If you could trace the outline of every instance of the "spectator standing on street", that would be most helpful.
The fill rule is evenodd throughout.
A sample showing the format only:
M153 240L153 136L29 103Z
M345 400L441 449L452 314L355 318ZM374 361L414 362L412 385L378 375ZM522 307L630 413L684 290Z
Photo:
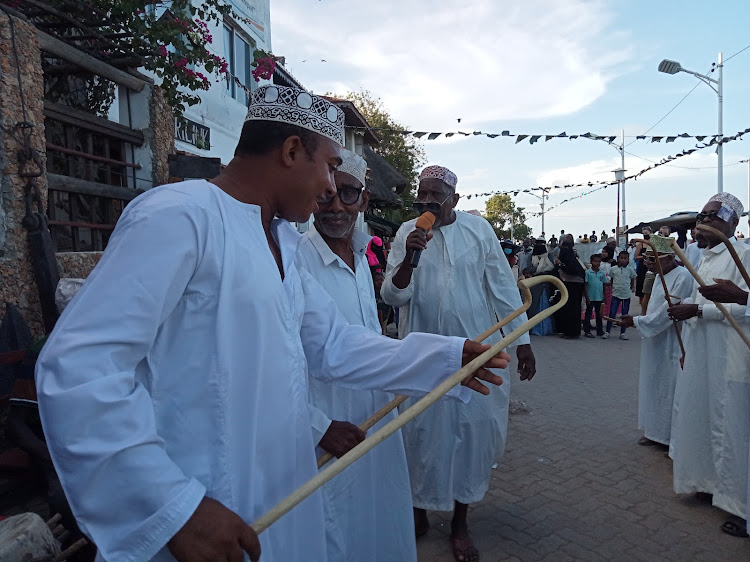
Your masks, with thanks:
M608 246L605 246L600 253L602 259L601 268L605 272L604 303L603 312L606 316L610 308L612 296L612 281L610 273L614 263L614 259Z
M574 249L574 242L573 235L567 233L561 241L560 253L555 263L559 268L559 276L568 290L569 297L567 303L555 314L557 331L566 339L575 339L580 337L581 327L581 308L583 296L585 269L578 258Z
M643 261L643 259L645 252L648 247L645 244L637 243L635 249L635 270L637 275L636 280L635 291L636 295L639 299L639 303L643 303L643 287L648 270ZM644 239L648 240L652 233L652 229L647 226L642 229L642 235Z
M618 260L617 265L612 268L610 272L610 276L613 284L613 294L609 314L609 318L615 318L619 308L621 311L622 315L628 315L636 277L636 273L629 264L629 257L627 251L621 251L618 256ZM612 326L612 320L608 320L606 331L602 338L606 339L609 337ZM621 326L620 340L629 340L626 334L626 326Z
M369 266L372 271L384 271L386 264L386 259L382 239L375 235L370 241L367 246L366 254Z
M598 240L598 238L595 231L592 231L592 233L590 237L590 242L592 243L596 243Z
M604 299L604 287L607 276L601 268L602 259L600 254L595 254L590 257L591 263L591 268L586 271L585 278L585 291L586 309L583 326L584 326L585 337L592 338L590 321L592 312L595 314L596 322L597 336L603 336L602 308Z

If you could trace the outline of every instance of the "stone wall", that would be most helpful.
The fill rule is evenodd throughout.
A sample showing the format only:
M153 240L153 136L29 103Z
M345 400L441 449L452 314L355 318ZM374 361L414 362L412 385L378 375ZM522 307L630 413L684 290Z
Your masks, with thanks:
M175 143L174 116L171 108L167 103L162 90L157 86L151 86L151 98L149 102L150 123L148 129L143 132L152 148L152 175L155 187L169 182L169 169L168 156L175 152Z
M22 224L25 213L24 188L27 180L19 176L17 154L21 145L14 138L3 131L0 135L0 303L11 302L19 308L35 337L43 335L44 331L38 291L32 271L26 230ZM31 126L31 145L40 155L44 164L45 144L43 106L43 82L40 53L35 27L13 17L13 25L17 49L14 53L9 17L4 15L0 20L0 124L4 129L13 131L15 136L20 138L20 132L16 125L24 120L21 101L21 89L26 108L26 119ZM47 195L45 175L35 179L46 207ZM19 89L17 68L20 68L21 82ZM4 314L4 306L0 306L0 315Z
M86 279L102 257L103 252L65 252L56 254L58 267L60 274L60 278L71 278Z

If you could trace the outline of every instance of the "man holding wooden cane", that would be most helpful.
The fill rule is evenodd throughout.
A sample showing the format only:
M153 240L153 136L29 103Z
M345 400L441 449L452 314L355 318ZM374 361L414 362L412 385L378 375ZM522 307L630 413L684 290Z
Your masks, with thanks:
M691 298L668 309L670 316L683 322L685 347L687 351L684 373L678 379L675 391L675 406L670 453L674 461L674 490L678 493L702 492L712 495L712 504L733 515L722 527L725 532L738 535L745 534L747 502L748 458L750 435L750 351L713 302L706 297L712 293L700 289L696 282ZM750 267L750 248L733 237L743 209L742 203L734 196L725 192L713 196L697 216L698 224L711 226L729 238L746 270ZM705 248L702 259L695 268L703 280L726 279L744 290L748 289L730 253L719 237L712 233L697 230L696 239L701 248ZM738 321L745 317L747 311L746 302L727 305L728 313ZM750 333L750 327L744 322L744 333Z
M364 389L423 394L490 347L461 339L418 334L403 343L385 338L364 327L348 325L320 284L294 264L299 235L289 221L306 221L317 208L317 198L335 195L334 173L342 162L344 112L324 99L297 88L265 86L254 91L233 161L211 182L196 180L156 187L132 201L122 215L101 260L59 320L38 360L36 376L41 416L52 458L79 526L98 547L100 560L209 562L260 558L261 546L266 560L326 560L325 533L320 494L311 496L258 537L249 524L317 473L308 403L307 375ZM471 390L489 392L478 379L499 385L502 379L482 368L464 382ZM485 365L491 368L506 368L508 356L500 353ZM453 396L468 401L468 389L460 387Z
M412 517L408 469L400 430L321 488L326 525L327 562L377 562L389 560L409 562L417 559L415 538L409 527ZM313 228L304 234L297 253L297 264L321 283L350 324L365 326L377 334L381 333L374 295L373 279L366 254L366 249L371 237L355 228L357 218L367 207L370 192L366 187L367 162L345 148L342 152L343 163L335 173L337 194L320 198ZM363 422L394 398L393 394L374 390L355 389L311 378L309 382L314 441L319 445L318 454L327 451L339 458L366 437L365 432L355 425ZM373 433L397 416L395 409L371 429Z
M393 243L381 294L387 303L400 307L399 336L403 337L417 330L466 337L475 337L520 306L521 301L516 282L493 229L484 218L454 210L459 197L456 193L457 176L443 166L430 166L421 172L415 211L432 213L435 218L432 234L416 227L421 222L411 221L401 226ZM436 404L403 429L410 474L417 536L426 533L429 527L426 510L454 511L451 536L454 557L460 561L478 559L479 554L468 532L467 515L468 504L481 500L488 489L492 464L503 454L508 422L509 387L507 379L504 385L487 396L473 397L469 404L457 406L446 401ZM517 353L521 380L531 379L535 373L535 361L527 334L518 339ZM508 330L514 329L526 320L525 313L509 325ZM500 335L494 335L492 341L499 341ZM412 266L419 255L417 267Z

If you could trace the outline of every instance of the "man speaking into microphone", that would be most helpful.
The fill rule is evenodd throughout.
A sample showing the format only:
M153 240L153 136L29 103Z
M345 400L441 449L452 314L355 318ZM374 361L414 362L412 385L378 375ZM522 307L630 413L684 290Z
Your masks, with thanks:
M456 192L457 176L444 166L430 166L421 171L414 209L423 216L401 225L392 245L381 295L388 304L400 307L399 338L417 331L474 338L522 305L519 291L494 230L484 218L454 210L460 196ZM479 553L469 534L466 517L468 504L480 501L488 489L492 465L502 457L507 436L510 377L504 376L504 384L492 390L490 396L474 396L468 404L453 404L448 401L440 401L402 429L410 472L417 536L427 533L429 526L426 510L453 511L451 539L454 557L458 560L478 560ZM527 334L518 339L516 350L521 380L529 380L535 375L535 360ZM523 314L505 328L506 334L527 320ZM501 334L494 334L486 343L499 341ZM435 222L429 227L430 212Z

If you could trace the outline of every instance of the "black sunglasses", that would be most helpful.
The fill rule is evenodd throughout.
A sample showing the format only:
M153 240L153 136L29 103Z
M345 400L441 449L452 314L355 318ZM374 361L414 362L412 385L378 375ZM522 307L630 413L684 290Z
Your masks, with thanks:
M337 189L336 193L323 197L318 197L316 202L325 204L330 203L334 197L338 196L341 202L345 205L352 205L358 202L363 190L347 186Z
M450 194L440 203L435 202L417 201L413 201L412 207L415 212L419 214L423 214L424 212L428 211L437 216L440 212L442 205L454 194Z
M696 216L696 221L698 222L702 222L706 219L715 220L720 218L718 212L716 211L712 211L714 212L704 213L698 213Z

